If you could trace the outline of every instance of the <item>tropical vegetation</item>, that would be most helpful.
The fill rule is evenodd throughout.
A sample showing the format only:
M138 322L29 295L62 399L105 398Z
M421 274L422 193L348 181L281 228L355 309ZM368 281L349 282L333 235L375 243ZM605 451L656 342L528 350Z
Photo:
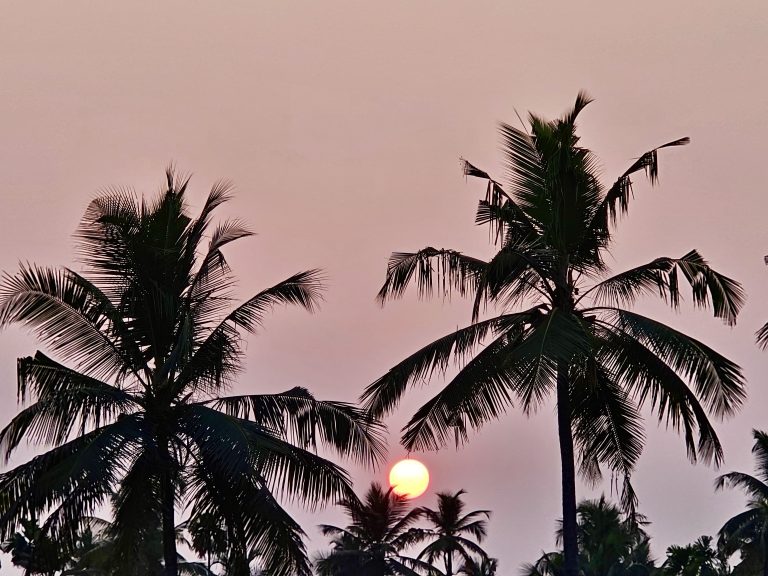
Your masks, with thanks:
M74 546L85 519L106 504L113 510L110 532L113 555L122 566L133 566L137 548L160 532L164 576L179 575L176 535L177 513L184 506L194 519L213 514L226 530L230 575L250 574L249 561L254 555L275 576L312 573L301 528L280 503L281 494L310 504L355 497L346 471L313 450L318 445L368 464L377 463L384 453L380 426L362 410L350 404L317 400L308 390L296 387L281 393L257 392L254 383L242 382L249 393L225 396L242 374L244 333L254 332L276 305L296 305L313 312L321 300L322 274L317 270L302 271L237 304L234 299L234 276L224 256L224 248L253 234L239 219L214 224L215 211L231 197L229 184L215 184L197 217L191 214L186 201L188 181L168 171L164 190L155 198L145 199L125 190L110 190L91 201L76 234L83 275L71 269L22 264L16 273L5 275L0 284L0 326L17 324L30 329L47 349L18 361L18 395L24 407L0 433L0 450L6 463L23 441L47 447L47 451L0 475L0 539L11 538L18 524L28 518L42 518L41 533L69 548Z
M486 196L479 204L475 221L488 228L497 251L488 261L453 250L428 247L416 252L393 253L379 297L382 303L401 296L412 283L423 298L437 292L473 298L472 324L422 347L367 387L361 399L374 418L393 412L409 386L418 385L457 362L461 367L442 390L415 412L403 430L402 443L408 451L441 449L448 441L466 442L470 432L503 415L516 401L527 414L535 410L548 398L555 397L562 472L564 575L577 576L579 562L576 493L576 464L584 479L596 483L605 467L623 479L621 505L631 513L638 501L630 479L643 448L642 407L650 406L660 421L682 432L690 461L723 462L723 449L710 418L734 415L746 398L741 368L704 343L630 308L642 295L659 296L676 309L681 302L684 282L690 286L694 306L712 308L714 315L732 326L743 304L745 295L738 283L714 270L696 249L678 257L662 257L612 276L606 261L619 218L631 207L634 174L645 172L653 185L658 179L660 152L689 143L687 138L676 139L643 154L610 185L603 184L595 155L579 143L576 120L591 100L581 92L571 110L553 122L530 113L525 131L504 123L500 129L507 175L507 186L467 161L464 174L487 181ZM489 306L501 313L480 319Z
M320 525L322 534L332 538L332 551L316 559L317 572L322 576L350 576L364 574L371 576L415 576L421 573L437 575L441 574L431 564L405 554L407 549L426 540L429 536L428 531L414 526L423 514L421 509L411 507L406 497L395 494L391 488L387 490L374 481L361 501L356 498L343 499L339 504L351 522L345 528L332 525Z
M585 576L648 576L654 572L655 565L650 553L650 538L644 529L645 519L639 514L624 514L618 506L602 498L582 501L577 508L578 565L579 573ZM565 561L563 551L544 553L535 563L522 566L521 574L527 576L560 576L565 571ZM562 521L557 531L557 544L563 544Z
M490 516L490 510L477 510L464 513L465 505L462 498L466 491L460 490L454 493L446 492L437 492L438 507L434 509L427 507L418 508L430 525L429 534L432 542L419 554L419 558L434 564L439 560L443 562L445 576L453 576L457 560L463 560L465 566L474 563L477 558L482 562L488 560L487 554L479 545L487 534L487 520Z
M756 459L755 475L739 472L732 472L719 476L716 482L716 489L735 488L742 489L749 499L747 509L731 518L720 528L718 535L718 545L720 549L731 553L738 551L742 559L734 569L734 575L739 576L743 574L758 574L768 576L768 434L759 430L753 430L754 443L752 451Z

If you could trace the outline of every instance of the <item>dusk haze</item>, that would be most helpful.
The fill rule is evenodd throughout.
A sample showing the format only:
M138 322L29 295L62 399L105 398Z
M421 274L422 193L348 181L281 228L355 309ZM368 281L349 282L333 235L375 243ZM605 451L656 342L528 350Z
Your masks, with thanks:
M761 2L542 3L517 1L272 2L18 2L3 4L0 36L0 574L60 576L353 576L768 576L768 395L763 380L768 358L768 205L763 167L768 129L768 4Z

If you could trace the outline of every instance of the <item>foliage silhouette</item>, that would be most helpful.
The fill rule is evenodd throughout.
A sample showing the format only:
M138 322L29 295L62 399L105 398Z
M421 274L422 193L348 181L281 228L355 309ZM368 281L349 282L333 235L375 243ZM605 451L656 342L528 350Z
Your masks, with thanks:
M157 525L162 529L164 575L177 576L175 506L184 503L223 519L244 574L249 553L255 551L273 576L311 573L301 529L276 499L280 494L311 504L354 496L345 470L310 450L319 444L368 464L379 460L383 452L380 426L352 404L318 401L306 389L297 387L283 393L218 396L230 388L243 367L243 333L256 331L275 305L297 305L313 312L320 301L322 275L316 270L302 271L237 305L234 301L234 277L221 250L253 233L237 219L213 225L214 211L231 197L227 183L215 184L197 218L186 207L187 179L180 179L169 169L166 188L155 199L143 200L128 190L108 190L90 203L76 235L85 272L23 264L15 275L5 275L0 286L0 325L20 324L32 330L54 357L40 352L18 361L18 396L25 407L0 433L0 449L6 461L23 440L51 449L0 476L0 537L7 538L20 519L50 513L41 530L65 544L73 542L84 518L109 501L114 509L115 545L123 562L130 563L137 547Z
M380 484L373 482L362 502L354 498L342 500L338 503L345 511L351 523L345 528L329 525L320 525L322 534L332 538L332 552L317 558L315 564L320 576L355 576L363 574L367 576L415 576L419 574L440 575L440 571L423 561L402 554L407 548L425 541L429 536L428 531L413 526L424 515L421 509L412 509L406 498L395 494L391 488L385 491Z
M650 555L649 536L642 527L646 522L639 514L624 515L618 507L602 498L598 500L586 500L581 502L577 509L577 533L579 556L579 573L585 576L650 576L654 571L654 563ZM522 567L521 574L525 576L561 576L565 570L563 552L544 553L534 564L527 564ZM563 542L562 522L557 532L558 544Z
M737 488L743 490L749 499L746 510L729 519L718 532L718 547L730 554L736 551L741 552L741 563L734 567L734 576L745 574L760 574L768 576L768 434L758 430L753 430L754 443L752 451L756 461L756 475L737 472L732 472L719 476L716 482L716 489Z
M486 535L487 528L485 519L490 518L490 510L478 510L464 513L465 505L461 498L465 491L460 490L454 493L441 492L437 494L438 504L437 510L426 507L419 508L424 518L431 524L430 533L433 541L419 554L419 558L434 564L438 559L442 559L445 567L445 576L454 576L454 560L461 558L466 563L472 563L475 555L483 561L487 559L487 554L479 545Z
M526 413L536 410L548 397L555 396L562 471L565 575L576 576L578 561L575 482L577 460L584 478L596 483L604 466L623 478L622 505L630 511L637 502L630 478L643 448L642 406L651 405L660 421L683 433L689 459L721 462L724 452L708 415L723 417L733 414L746 398L741 368L700 341L628 308L641 296L656 294L677 309L682 296L681 283L690 284L694 306L712 308L715 316L733 325L744 300L739 284L713 270L695 249L678 258L662 257L611 277L605 260L619 216L627 213L632 197L632 175L644 171L653 185L658 180L658 152L689 143L687 138L675 140L643 154L610 186L602 186L595 156L579 144L575 120L591 99L581 92L571 110L554 122L529 114L527 132L503 123L500 128L509 183L507 188L470 163L464 162L465 175L487 180L486 198L479 203L476 223L487 226L498 251L488 262L448 249L427 248L413 253L393 253L378 297L381 302L400 297L413 282L422 298L434 292L473 297L473 324L441 338L412 354L366 388L361 399L376 418L394 410L407 388L448 370L454 360L462 368L439 393L418 410L403 430L402 442L408 450L440 449L449 441L466 442L469 432L502 415L517 401ZM488 305L502 310L500 316L478 319Z

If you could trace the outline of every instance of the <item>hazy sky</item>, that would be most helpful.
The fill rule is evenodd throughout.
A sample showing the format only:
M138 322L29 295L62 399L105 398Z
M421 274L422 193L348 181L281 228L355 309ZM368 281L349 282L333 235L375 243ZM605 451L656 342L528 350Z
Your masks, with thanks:
M303 384L323 398L355 400L362 388L419 346L470 321L467 301L419 303L413 293L381 310L374 301L390 251L442 246L487 256L487 232L472 225L483 184L461 178L460 155L502 177L496 123L516 121L515 110L555 116L570 106L579 88L597 98L581 117L582 141L599 154L609 181L645 150L680 136L691 136L692 145L662 154L660 188L638 185L629 220L624 221L613 253L617 270L663 255L680 256L695 246L720 270L743 282L751 299L734 330L687 306L677 315L653 303L640 308L701 338L743 365L749 381L749 403L738 417L718 426L726 449L726 469L752 470L750 428L768 428L763 376L768 357L753 345L753 333L768 317L764 295L768 289L765 170L768 123L768 7L763 0L647 2L275 2L36 2L0 1L0 269L13 270L19 260L74 266L71 236L89 200L102 186L125 185L154 194L169 161L194 174L191 197L197 209L216 178L233 179L238 193L226 212L245 218L260 234L228 252L244 297L301 269L324 267L330 279L325 305L317 315L278 309L261 334L249 340L248 367L237 391L278 391ZM519 564L554 546L554 521L560 514L559 469L553 404L530 419L513 410L503 421L489 426L464 449L423 454L437 489L467 489L469 506L494 509L487 549L501 560L502 574L516 574ZM653 522L654 552L661 557L666 546L712 533L744 504L739 493L713 494L715 469L688 464L682 439L649 421L647 446L635 478L642 510ZM34 352L34 340L15 328L0 335L0 422L7 423L15 408L15 357ZM336 510L297 514L316 549L323 545L315 524L344 521ZM395 432L427 393L410 394L390 423ZM386 473L354 470L360 489ZM595 492L580 488L580 497L610 489L608 479ZM393 441L391 460L405 455Z

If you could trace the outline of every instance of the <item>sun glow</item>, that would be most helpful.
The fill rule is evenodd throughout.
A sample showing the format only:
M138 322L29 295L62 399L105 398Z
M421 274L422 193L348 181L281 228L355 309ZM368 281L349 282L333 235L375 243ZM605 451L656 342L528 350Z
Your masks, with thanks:
M389 475L389 481L394 493L401 496L411 499L415 498L423 494L427 489L430 479L428 469L420 462L413 459L404 459L395 464L392 468Z

